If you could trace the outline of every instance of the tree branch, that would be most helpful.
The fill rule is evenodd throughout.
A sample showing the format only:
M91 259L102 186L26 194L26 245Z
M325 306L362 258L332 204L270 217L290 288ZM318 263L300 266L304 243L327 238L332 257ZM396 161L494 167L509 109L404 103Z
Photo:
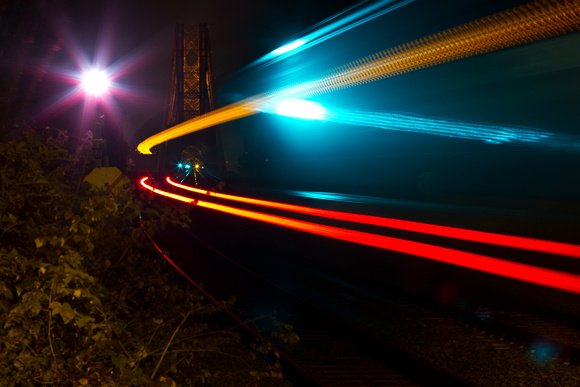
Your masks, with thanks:
M184 324L191 311L186 314L181 322L175 330L172 335L164 350L164 351L153 372L151 376L152 381L153 380L156 373L161 364L162 361L173 339L182 325Z

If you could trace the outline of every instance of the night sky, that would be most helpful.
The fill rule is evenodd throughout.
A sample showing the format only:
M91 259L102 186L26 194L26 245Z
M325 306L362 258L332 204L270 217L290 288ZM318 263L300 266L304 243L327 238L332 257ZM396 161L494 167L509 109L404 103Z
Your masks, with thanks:
M285 43L293 35L350 5L353 1L330 1L315 0L279 1L275 2L259 0L241 2L229 1L182 1L176 0L162 1L73 1L59 0L35 6L43 13L50 15L47 23L62 43L53 64L70 69L74 60L73 47L91 58L97 50L106 50L110 56L109 63L128 60L131 68L117 80L124 84L135 94L133 98L117 101L129 113L128 137L133 146L140 141L160 128L160 119L169 77L173 44L173 35L176 23L193 24L205 23L209 25L214 69L218 86L223 83L224 78L260 56ZM144 131L147 135L136 133Z
M134 0L116 1L81 1L56 0L22 2L8 6L7 20L17 24L38 24L55 39L57 48L45 73L47 84L55 78L54 73L64 69L75 70L74 62L80 53L92 61L97 52L106 52L109 65L123 60L126 71L117 79L134 94L118 101L119 107L128 114L127 136L133 146L144 138L137 132L153 133L157 130L167 86L171 61L173 32L177 23L194 24L207 23L210 29L210 37L217 85L224 93L218 96L222 105L231 102L234 96L228 95L228 83L235 72L259 57L282 45L311 26L358 2L350 0L333 1L323 0L266 1L256 0L242 2L228 1L138 1ZM336 50L341 53L340 60L354 60L361 53L351 48L362 47L365 54L426 35L504 9L522 1L438 1L436 5L429 1L419 0L396 11L396 17L358 28L356 41L349 41L350 47L338 38ZM38 65L38 57L19 57L15 71L23 71L18 66L33 67ZM24 27L10 29L9 37L24 40L29 38ZM371 37L386 35L388 39L372 42ZM70 85L64 83L60 92L65 92ZM59 85L56 80L51 86L57 90Z

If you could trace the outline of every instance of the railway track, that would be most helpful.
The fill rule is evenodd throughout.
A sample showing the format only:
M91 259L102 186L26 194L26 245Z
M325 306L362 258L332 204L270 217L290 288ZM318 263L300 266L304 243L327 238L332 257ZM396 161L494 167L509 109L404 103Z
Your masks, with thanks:
M290 360L280 357L285 375L295 386L392 386L466 386L464 382L457 378L420 360L389 344L371 336L331 314L309 301L283 290L273 284L260 281L261 285L236 289L237 300L234 306L235 313L247 321L252 321L252 328L257 330L277 348L281 349ZM300 339L297 345L290 346L270 333L280 329L270 324L272 319L264 318L264 313L279 316L279 320L294 327L294 331ZM229 269L240 283L256 283L256 278L247 271L233 264ZM214 254L207 250L208 257ZM174 255L175 260L179 261L179 257Z
M289 350L289 355L305 370L316 379L315 383L325 386L420 386L413 375L403 374L389 366L372 358L360 345L345 341L323 331L309 329L311 330L301 330L301 343L299 347ZM299 381L295 381L295 385L302 385Z
M524 309L499 307L492 305L481 308L458 308L460 317L485 330L501 338L504 342L524 348L531 348L535 353L540 345L544 348L549 348L549 358L543 359L547 361L558 358L566 363L580 365L580 331L577 326L579 322L571 316L565 316L538 308L532 315ZM547 353L541 356L548 356Z
M295 386L346 386L350 387L367 386L451 386L466 386L465 382L447 373L413 357L401 350L392 346L321 310L272 288L269 292L269 297L276 303L275 310L281 313L282 320L294 326L300 340L297 345L289 345L280 340L273 339L273 344L282 350L295 364L283 360L286 376ZM259 321L249 305L255 304L247 294L244 300L240 299L238 306L249 320ZM267 335L268 327L258 326L258 330ZM257 302L261 305L260 312L264 310L263 303Z
M567 322L551 321L547 321L538 317L519 312L503 311L497 311L494 315L497 320L511 326L514 326L537 335L566 345L572 348L580 350L580 331L576 326L572 326Z
M522 313L516 309L501 312L493 307L479 308L476 313L455 307L443 306L427 299L393 293L378 296L370 303L350 310L353 315L352 323L381 340L391 343L420 359L464 380L466 384L475 386L544 385L579 385L580 381L579 351L575 343L579 333L566 319L556 321Z
M564 376L560 385L580 382L577 341L580 335L573 323L557 323L527 313L512 303L509 308L497 307L486 301L474 301L473 305L486 305L482 308L442 305L429 299L396 291L381 293L355 286L342 287L336 283L327 282L328 272L323 275L299 279L301 292L296 291L297 282L290 285L277 281L267 284L254 294L241 294L242 288L237 289L239 309L249 314L256 299L261 306L265 297L271 300L272 310L291 309L284 319L296 327L295 331L301 339L299 346L292 348L281 347L306 373L285 363L285 372L295 385L305 386L312 385L344 386L367 385L420 385L424 386L483 385L510 385L512 378L522 385L543 385L545 381ZM236 274L229 274L241 283L256 283L262 281L255 278L239 279L250 275L245 270L231 265ZM539 360L551 367L539 368L533 361ZM207 261L211 265L217 261L215 255ZM259 277L266 280L267 273L263 272Z

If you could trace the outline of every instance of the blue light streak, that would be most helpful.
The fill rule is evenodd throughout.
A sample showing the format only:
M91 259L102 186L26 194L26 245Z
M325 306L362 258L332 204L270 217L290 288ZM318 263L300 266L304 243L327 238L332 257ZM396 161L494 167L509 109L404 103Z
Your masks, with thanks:
M472 140L484 141L489 144L536 145L544 147L563 147L578 151L580 150L580 138L556 134L546 131L529 127L507 126L495 124L464 122L423 116L407 113L364 111L331 109L312 101L289 98L265 103L256 108L261 112L305 119L320 120L336 123L388 130L417 133Z
M300 37L295 40L291 43L274 50L268 54L250 64L246 69L255 67L269 65L298 53L343 33L405 5L413 2L415 0L380 0L370 4L366 0L356 4L349 8L311 27L299 35Z
M505 144L509 143L516 144L545 143L544 144L552 143L551 138L554 134L544 131L522 127L513 127L491 124L473 123L425 117L417 115L385 112L356 111L350 110L332 111L328 110L325 120L332 122L383 129L427 134L465 139L479 140L492 144Z

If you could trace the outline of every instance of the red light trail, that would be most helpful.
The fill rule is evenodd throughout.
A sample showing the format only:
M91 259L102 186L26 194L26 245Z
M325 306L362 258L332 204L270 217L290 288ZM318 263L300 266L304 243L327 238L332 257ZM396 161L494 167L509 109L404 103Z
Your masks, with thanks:
M327 210L249 198L225 194L199 189L174 182L167 176L167 182L177 187L197 193L212 196L217 198L235 201L278 209L333 219L384 227L470 241L541 252L572 257L580 259L580 246L572 244L515 236L457 228L396 219Z
M158 189L146 184L148 177L144 177L141 181L141 185L157 194L202 207L297 230L337 239L412 255L506 277L570 292L580 294L580 276L577 275L515 262L433 245L363 232L324 225L222 205L186 197Z

